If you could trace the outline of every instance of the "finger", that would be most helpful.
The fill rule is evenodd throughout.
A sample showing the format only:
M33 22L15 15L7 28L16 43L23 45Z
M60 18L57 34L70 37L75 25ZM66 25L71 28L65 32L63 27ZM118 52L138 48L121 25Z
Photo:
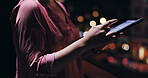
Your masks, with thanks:
M107 31L106 36L112 36L116 33L114 32L108 32Z
M120 35L123 35L125 33L121 32L120 31Z
M112 34L108 36L107 37L106 39L108 40L116 38L116 35Z
M105 34L105 30L99 30L99 32L97 32L99 38L103 36L105 36L106 32Z
M105 30L100 30L99 33L105 33Z
M109 32L111 28L109 27L105 28L104 27L105 33L108 33Z
M106 27L115 23L119 20L116 19L113 19L106 22L107 23L102 24L101 29L105 28Z
M106 33L110 31L111 27L107 26L109 27L104 28L104 29ZM101 27L101 25L97 25L99 26L95 26L100 29Z
M115 35L116 36L116 40L117 39L125 33L121 32L120 33Z

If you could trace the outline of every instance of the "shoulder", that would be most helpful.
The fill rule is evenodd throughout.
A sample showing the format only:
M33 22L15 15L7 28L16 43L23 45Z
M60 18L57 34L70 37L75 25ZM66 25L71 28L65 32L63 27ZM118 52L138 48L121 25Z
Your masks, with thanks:
M36 0L27 0L23 1L20 5L20 10L23 12L31 11L37 9L38 7L35 1Z
M27 15L31 14L33 11L34 10L38 8L36 2L33 0L20 0L19 2L13 9L10 16L10 20L12 24L13 25L17 23L20 18L22 19L26 17L27 17Z
M18 9L16 20L16 24L18 21L19 20L25 20L31 17L31 15L35 14L32 12L36 12L34 11L39 9L38 8L36 1L35 3L35 0L26 0L22 1L19 5L19 11Z

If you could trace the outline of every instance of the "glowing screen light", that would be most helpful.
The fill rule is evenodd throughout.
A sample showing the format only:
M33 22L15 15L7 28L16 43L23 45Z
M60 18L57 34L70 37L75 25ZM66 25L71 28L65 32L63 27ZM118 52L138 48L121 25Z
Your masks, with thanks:
M106 18L102 17L100 20L101 25L102 24L106 22L107 22Z
M139 50L139 59L142 60L144 59L144 54L145 50L144 47L140 47Z
M92 20L91 22L90 20L90 26L96 26L96 21Z
M131 47L127 44L125 42L122 46L122 48L123 50L128 51L130 48Z

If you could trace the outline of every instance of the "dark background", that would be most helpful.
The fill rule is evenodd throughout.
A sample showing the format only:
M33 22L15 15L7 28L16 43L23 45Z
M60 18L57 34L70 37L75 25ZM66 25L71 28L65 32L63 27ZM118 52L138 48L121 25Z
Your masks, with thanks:
M92 13L93 9L92 10L93 6L97 6L99 11L99 17L104 17L108 19L115 18L119 18L119 19L123 18L125 19L130 17L129 7L130 3L130 0L65 0L65 2L63 3L65 6L66 7L70 6L70 5L74 7L74 9L71 13L71 18L75 25L76 24L77 26L78 22L76 20L75 22L75 17L79 15L82 15L86 13ZM20 0L8 0L4 2L2 2L1 13L2 16L1 16L3 23L2 21L1 28L1 39L2 47L3 45L1 52L2 59L0 60L2 61L1 64L2 65L1 67L5 69L3 70L2 71L6 78L14 78L15 76L15 51L13 43L12 34L11 25L9 19L11 12L13 8L18 2ZM7 5L4 5L5 4Z

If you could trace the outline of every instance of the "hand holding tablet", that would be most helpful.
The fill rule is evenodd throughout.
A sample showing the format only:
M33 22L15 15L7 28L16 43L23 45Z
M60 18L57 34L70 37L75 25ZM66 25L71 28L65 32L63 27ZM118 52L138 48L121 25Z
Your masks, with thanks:
M137 18L133 19L129 19L122 23L112 28L111 29L106 35L108 35L114 33L115 35L125 31L126 30L139 23L143 21L143 18Z

